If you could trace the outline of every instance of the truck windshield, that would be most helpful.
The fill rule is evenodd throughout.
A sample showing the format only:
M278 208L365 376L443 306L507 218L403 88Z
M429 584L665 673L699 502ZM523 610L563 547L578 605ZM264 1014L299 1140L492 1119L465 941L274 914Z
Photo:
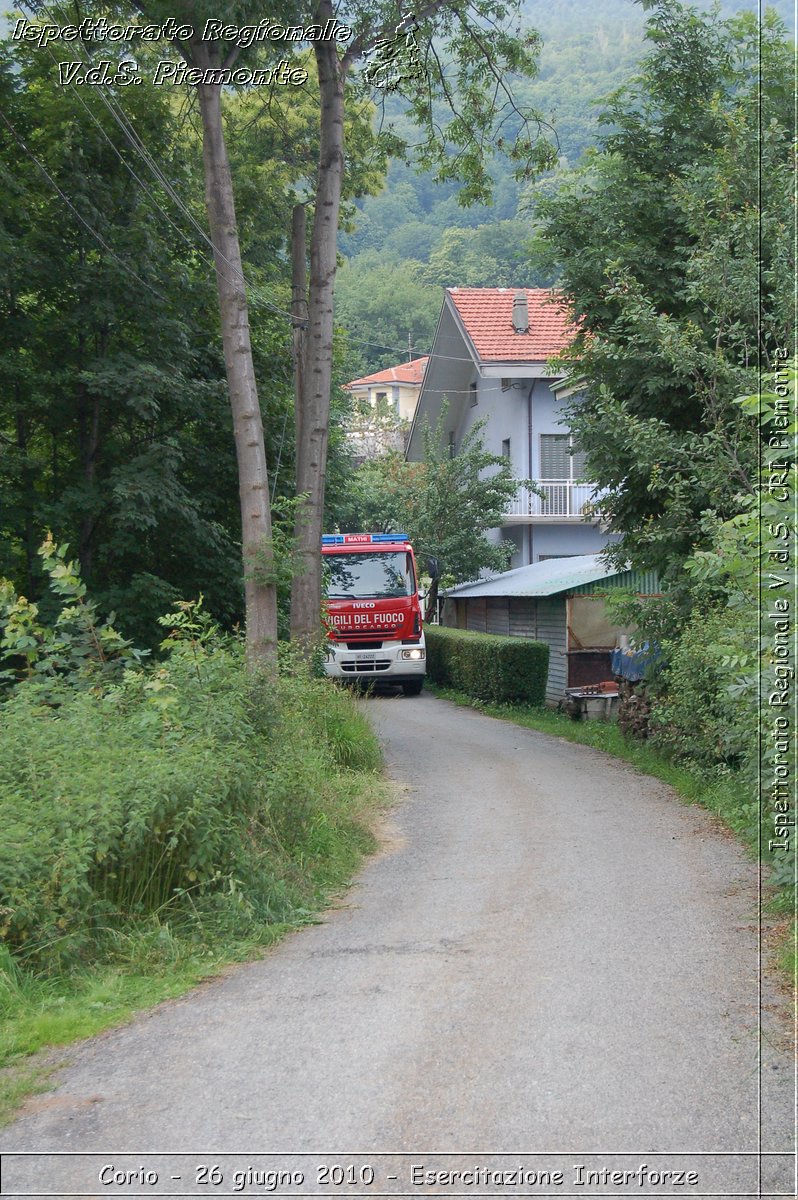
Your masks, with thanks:
M408 552L395 551L323 555L327 599L373 599L394 598L414 595L415 583L412 558Z

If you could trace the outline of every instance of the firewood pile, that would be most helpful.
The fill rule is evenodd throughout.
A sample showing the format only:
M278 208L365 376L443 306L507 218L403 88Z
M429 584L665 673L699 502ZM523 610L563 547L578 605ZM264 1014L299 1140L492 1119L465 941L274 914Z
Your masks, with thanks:
M618 682L619 697L618 720L618 728L622 733L644 741L649 736L649 724L651 705L644 684L640 682L632 682L621 678Z

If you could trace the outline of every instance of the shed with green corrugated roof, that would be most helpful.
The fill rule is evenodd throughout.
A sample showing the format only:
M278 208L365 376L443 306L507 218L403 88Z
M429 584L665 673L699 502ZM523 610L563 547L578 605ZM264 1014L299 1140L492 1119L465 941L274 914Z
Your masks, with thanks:
M646 597L660 593L656 574L611 566L601 554L546 559L489 578L449 588L445 595L442 624L497 635L526 637L546 643L550 648L549 671L546 693L547 703L556 704L565 696L567 688L590 685L611 679L610 661L612 650L634 635L634 630L612 624L603 598L608 591L627 590Z

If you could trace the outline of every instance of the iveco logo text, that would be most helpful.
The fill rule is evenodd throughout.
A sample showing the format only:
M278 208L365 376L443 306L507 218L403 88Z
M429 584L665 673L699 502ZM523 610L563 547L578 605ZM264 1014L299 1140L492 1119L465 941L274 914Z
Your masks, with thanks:
M370 609L375 609L375 602L371 601L365 601L363 602L354 602L353 608L357 609L361 609L365 608Z

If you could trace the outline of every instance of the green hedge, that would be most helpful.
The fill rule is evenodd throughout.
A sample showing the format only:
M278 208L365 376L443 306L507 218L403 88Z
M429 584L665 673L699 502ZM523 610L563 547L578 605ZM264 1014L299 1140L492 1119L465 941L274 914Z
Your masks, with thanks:
M515 638L470 632L444 627L426 625L425 630L427 653L427 671L432 681L461 691L474 698L491 702L519 701L534 705L544 704L548 670L549 648L545 644L523 638Z

